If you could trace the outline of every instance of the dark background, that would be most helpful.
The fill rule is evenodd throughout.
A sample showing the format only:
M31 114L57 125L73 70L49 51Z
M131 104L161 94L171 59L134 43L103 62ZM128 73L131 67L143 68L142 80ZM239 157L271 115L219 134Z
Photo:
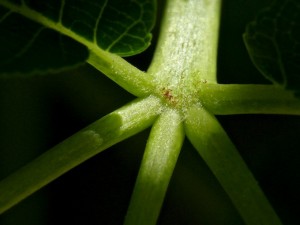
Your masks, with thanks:
M17 79L0 79L0 178L4 177L37 156L82 128L135 98L88 65L60 74L53 74ZM0 225L39 225L62 224L85 225L100 224L115 225L122 224L126 211L148 135L149 129L116 145L75 168L19 204L0 217ZM300 117L293 116L255 115L238 115L236 116L222 116L218 118L238 149L285 225L298 225L299 181ZM171 181L158 224L187 225L242 225L243 223L226 195L203 161L186 139ZM271 0L225 0L223 5L218 64L218 79L220 83L269 83L257 71L250 61L242 40L245 25L254 18L257 10L268 4ZM153 53L158 32L156 27L152 46L144 53L127 59L141 69L146 70Z

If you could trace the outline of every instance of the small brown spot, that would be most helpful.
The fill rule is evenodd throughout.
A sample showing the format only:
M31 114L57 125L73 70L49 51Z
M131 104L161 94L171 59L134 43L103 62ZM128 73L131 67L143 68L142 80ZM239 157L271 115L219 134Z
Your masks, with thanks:
M163 94L166 99L171 100L173 98L172 91L171 89L165 89L164 87L163 92L164 90Z
M172 89L164 88L161 90L163 91L163 95L165 98L166 99L173 104L176 104L176 101L172 93Z

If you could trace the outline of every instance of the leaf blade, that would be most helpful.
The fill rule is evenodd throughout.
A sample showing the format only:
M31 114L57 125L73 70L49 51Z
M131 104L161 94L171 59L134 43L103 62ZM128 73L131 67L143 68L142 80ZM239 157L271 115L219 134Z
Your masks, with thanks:
M79 0L75 1L61 0L59 5L57 0L43 1L26 0L26 6L38 12L42 12L46 17L58 23L74 32L83 36L88 40L95 43L104 50L121 55L126 56L133 54L136 54L136 51L141 51L148 47L151 36L149 33L153 26L154 22L154 17L155 5L153 1L145 0L132 1L124 0L118 0L110 1L106 0L98 1L89 1ZM136 49L129 46L131 42L136 45ZM135 39L135 41L142 41L139 43L135 43L130 39ZM120 40L125 40L126 38L130 40L121 42Z
M0 68L2 76L14 75L21 76L24 74L35 74L43 72L58 72L64 69L75 67L82 64L88 58L88 51L86 47L69 38L39 24L34 23L27 19L23 20L23 17L8 10L2 18L0 25L0 43L2 43L0 47L1 52L0 59ZM21 30L22 34L22 39L17 35ZM21 19L22 23L16 22ZM44 45L46 41L48 45Z
M11 32L6 19L8 13L9 17L14 16L14 23L20 27L24 21L30 28L29 22L25 19L20 19L19 14L41 25L54 30L75 40L67 42L79 42L82 46L78 45L75 52L70 48L65 52L72 52L68 55L80 56L74 64L86 62L88 55L88 49L98 49L111 52L123 56L128 56L137 54L143 51L150 45L151 37L150 32L154 25L155 19L155 1L151 0L118 0L110 1L106 0L98 1L92 1L78 0L74 1L62 0L59 1L55 0L46 1L26 0L22 1L12 0L0 0L0 29L3 34ZM0 47L1 52L8 51L6 43L11 39L3 38ZM19 36L26 27L22 29L18 29L16 33ZM44 39L41 42L49 43L49 39ZM55 44L59 47L59 42ZM12 68L12 64L8 67Z
M258 70L268 79L275 84L279 85L286 89L298 91L300 90L300 68L299 64L300 56L300 12L300 5L299 1L291 0L281 1L277 0L260 12L255 20L248 24L246 31L243 37L248 52L252 61Z

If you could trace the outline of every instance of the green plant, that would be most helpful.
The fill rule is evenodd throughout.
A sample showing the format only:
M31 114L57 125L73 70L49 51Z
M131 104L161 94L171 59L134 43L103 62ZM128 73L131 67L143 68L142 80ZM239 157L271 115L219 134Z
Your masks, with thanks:
M0 184L0 212L5 211L45 185L96 154L152 126L150 134L124 224L156 224L166 191L185 137L186 136L207 164L230 198L246 224L282 224L262 192L228 136L214 115L255 114L275 114L300 115L300 101L295 97L299 88L297 59L299 47L296 22L299 17L299 4L295 1L276 1L262 12L255 23L250 23L244 38L252 60L258 69L275 84L218 84L217 79L217 48L221 1L177 0L168 0L165 6L165 15L160 27L160 32L155 54L147 72L143 72L120 57L133 55L142 52L149 46L156 10L155 2L150 0L128 1L75 1L71 3L67 1L54 1L40 2L36 1L0 0L1 59L0 63L2 76L19 76L44 73L58 72L81 65L86 61L136 97L137 99L105 116L54 147L3 180ZM274 31L269 23L279 18L283 14L287 36L272 36ZM268 17L281 10L278 18ZM285 15L293 15L286 20ZM21 39L18 32L23 32ZM45 43L52 42L51 46Z

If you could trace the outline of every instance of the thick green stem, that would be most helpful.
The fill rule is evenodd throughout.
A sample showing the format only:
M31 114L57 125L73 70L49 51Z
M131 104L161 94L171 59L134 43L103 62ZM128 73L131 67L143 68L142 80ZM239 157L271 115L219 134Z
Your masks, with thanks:
M198 97L203 105L212 113L216 115L241 114L277 114L300 115L300 99L294 97L293 93L273 85L262 85L252 84L248 85L234 84L227 85L217 84L203 84L199 86Z
M258 185L255 179L239 154L231 141L214 116L209 113L201 106L195 106L188 111L185 124L185 128L188 138L208 165L229 196L247 225L282 225L282 224Z
M161 27L161 31L159 40L155 55L149 71L157 80L157 82L172 89L173 87L182 88L186 90L202 81L210 83L216 83L216 63L217 45L219 25L221 0L191 0L187 1L183 0L168 0L164 17Z
M183 142L184 136L183 129L180 115L174 110L168 110L162 114L153 126L146 148L131 200L125 222L125 225L155 225L161 208L168 185L176 163Z
M106 149L114 144L123 140L133 135L150 126L161 111L160 101L152 96L145 99L140 99L109 114L61 143L48 151L30 163L5 179L0 182L0 213L2 213L50 182L94 155Z

